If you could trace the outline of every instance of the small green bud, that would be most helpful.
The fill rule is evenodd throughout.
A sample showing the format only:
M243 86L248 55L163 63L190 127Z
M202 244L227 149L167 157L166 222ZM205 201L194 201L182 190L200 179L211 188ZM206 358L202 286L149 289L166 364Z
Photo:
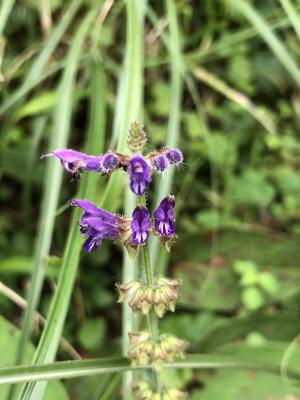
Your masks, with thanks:
M160 304L156 306L155 307L155 311L158 317L161 318L162 318L166 309L166 306L164 304Z
M127 138L127 145L129 149L130 150L135 153L137 152L141 152L147 141L147 136L143 128L144 128L142 124L140 122L136 121L130 124L128 135Z
M148 314L151 307L151 304L148 303L144 301L141 304L141 308L143 315L147 315Z

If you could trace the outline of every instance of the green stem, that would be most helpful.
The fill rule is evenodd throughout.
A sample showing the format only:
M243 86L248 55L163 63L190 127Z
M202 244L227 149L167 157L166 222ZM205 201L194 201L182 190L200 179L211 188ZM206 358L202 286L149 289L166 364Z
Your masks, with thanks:
M142 246L142 251L144 268L146 277L147 285L149 286L153 286L154 284L154 280L153 273L151 265L150 256L149 246L147 242L146 244ZM148 315L147 316L147 321L148 329L151 335L152 340L156 343L158 336L158 321L157 317L153 308L151 308Z
M141 247L142 253L142 258L146 280L148 286L154 286L154 276L151 264L150 251L148 241ZM151 336L153 343L156 343L158 339L158 319L154 309L155 308L151 308L147 316L147 322L148 330ZM153 378L157 392L160 390L159 377L157 372L153 368ZM143 196L139 198L141 205L146 206L146 197Z

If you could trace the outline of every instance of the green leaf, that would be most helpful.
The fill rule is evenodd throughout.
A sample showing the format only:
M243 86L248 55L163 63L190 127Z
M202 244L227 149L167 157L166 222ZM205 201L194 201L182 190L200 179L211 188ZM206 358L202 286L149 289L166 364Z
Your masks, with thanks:
M262 37L278 59L292 77L296 84L300 87L300 72L298 67L294 59L289 53L283 43L276 35L271 29L266 22L252 6L249 2L242 0L225 0L233 6L235 10L241 12L246 19L250 22Z
M18 341L20 340L21 332L16 327L1 316L0 317L0 329L1 333L0 338L0 350L1 354L0 363L0 367L4 367L7 368L14 363L17 347ZM69 398L66 391L61 383L55 382L51 382L48 388L45 396L45 400L49 400L57 398L61 400L65 400ZM25 354L24 361L29 364L35 350L32 344L28 343L25 350ZM0 387L0 400L6 400L10 388L7 384ZM17 393L14 394L17 396Z
M271 295L276 295L279 289L279 284L275 276L270 272L261 272L257 277L257 282L261 288L263 288L267 294Z
M246 308L250 310L255 310L262 306L264 302L264 298L261 292L255 287L247 287L249 288L245 288L242 292L242 301Z
M39 53L31 67L29 72L26 74L26 78L21 86L9 97L5 101L0 108L0 115L3 114L26 94L34 85L38 81L42 74L43 70L52 54L54 50L62 38L65 32L79 8L83 2L83 0L74 0L69 4L67 5L63 15L46 44L42 48L41 52Z
M96 347L99 348L102 344L105 337L106 331L106 324L104 318L99 318L95 319L90 319L85 321L81 326L78 335L79 339L83 346L87 349L92 349Z
M200 350L204 352L211 352L220 347L232 342L236 342L242 338L247 337L252 332L254 327L256 332L260 333L267 341L284 341L289 342L297 335L300 329L300 322L297 313L281 310L278 312L258 311L217 322L204 334L202 338L194 344L193 349L196 351Z
M234 179L231 189L231 193L232 201L236 204L246 204L265 207L270 204L273 199L275 195L275 190L257 170L247 169L241 176Z
M180 303L185 306L188 306L192 308L204 308L218 310L233 310L238 306L240 297L240 291L237 280L230 268L220 265L220 266L208 268L207 265L196 263L189 263L185 264L181 264L176 270L175 278L180 279L184 282L181 289Z

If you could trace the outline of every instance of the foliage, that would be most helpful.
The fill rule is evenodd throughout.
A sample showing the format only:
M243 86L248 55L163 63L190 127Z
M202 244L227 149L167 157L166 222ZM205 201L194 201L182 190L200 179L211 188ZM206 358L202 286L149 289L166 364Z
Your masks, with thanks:
M67 0L19 2L3 0L0 5L0 83L1 87L0 196L0 243L1 367L21 363L26 369L33 359L62 378L61 371L69 367L52 362L71 359L70 347L58 346L61 334L86 359L96 359L101 377L91 372L95 364L75 364L73 379L48 385L47 396L80 399L118 399L131 378L122 381L119 373L128 369L128 361L119 358L127 344L123 331L137 322L127 309L115 304L114 281L131 280L133 265L122 253L117 246L104 243L98 252L88 257L80 252L82 243L66 200L82 194L105 208L125 214L132 209L132 197L124 191L117 172L112 179L102 180L84 174L80 184L71 183L56 162L39 160L41 154L58 147L84 148L91 154L100 154L110 149L123 151L130 120L144 120L150 141L146 147L179 145L186 157L182 173L155 179L156 192L149 200L154 208L162 197L170 192L177 192L177 228L180 238L169 257L160 251L155 239L149 247L159 270L184 281L176 314L167 314L161 325L163 329L191 341L190 353L200 353L195 364L190 360L164 372L166 381L189 392L191 399L276 398L300 397L299 389L290 378L300 367L297 360L299 325L299 247L300 243L299 110L299 6L295 0L246 1L219 0L150 2L135 0L117 1ZM2 398L16 399L22 386L8 387L7 382L0 391ZM24 381L23 372L13 369L0 370L0 378L10 376L15 383ZM31 325L36 309L47 319L46 328ZM43 393L46 383L25 385L28 400L33 387ZM30 303L25 314L23 297ZM229 361L238 363L237 369L231 369ZM121 209L123 195L126 209Z

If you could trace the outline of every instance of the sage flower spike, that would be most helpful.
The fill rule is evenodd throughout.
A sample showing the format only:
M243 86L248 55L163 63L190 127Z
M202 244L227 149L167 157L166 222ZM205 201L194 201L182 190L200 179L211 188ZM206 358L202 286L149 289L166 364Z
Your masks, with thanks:
M132 157L129 161L127 171L129 175L130 179L130 187L133 193L139 196L143 196L146 191L152 179L151 176L152 171L150 166L146 160L144 159L142 155L138 154Z
M172 236L175 232L175 221L174 208L176 203L175 200L175 196L169 195L163 199L158 207L154 212L155 229L160 235L168 237Z
M130 220L119 216L97 207L92 203L87 200L74 200L70 202L72 206L80 207L84 212L80 220L81 229L79 230L88 238L84 244L84 250L87 252L92 252L99 248L103 239L124 240L130 233Z
M149 236L149 232L151 227L151 222L148 211L145 207L141 206L137 206L133 212L132 217L131 227L132 231L132 240L134 244L139 245L144 243L148 240Z

